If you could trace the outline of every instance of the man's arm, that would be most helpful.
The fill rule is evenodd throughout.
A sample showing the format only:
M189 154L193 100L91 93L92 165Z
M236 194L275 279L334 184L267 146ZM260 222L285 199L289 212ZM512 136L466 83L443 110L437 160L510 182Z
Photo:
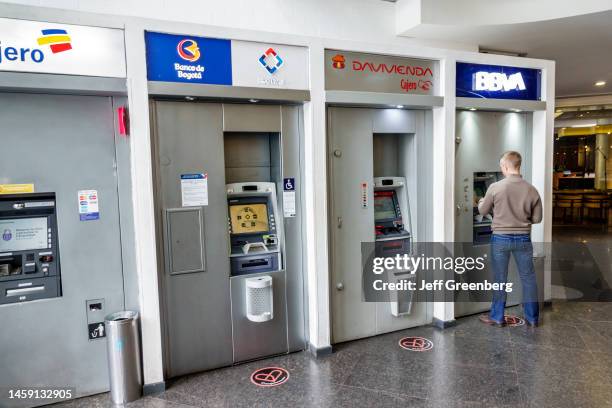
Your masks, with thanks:
M478 204L478 208L479 214L483 216L488 214L492 211L494 200L494 185L491 185L487 190L485 197L480 200Z
M543 212L541 200L540 196L536 189L534 187L533 191L534 189L535 200L532 206L532 210L531 221L533 224L537 224L541 222L543 217Z

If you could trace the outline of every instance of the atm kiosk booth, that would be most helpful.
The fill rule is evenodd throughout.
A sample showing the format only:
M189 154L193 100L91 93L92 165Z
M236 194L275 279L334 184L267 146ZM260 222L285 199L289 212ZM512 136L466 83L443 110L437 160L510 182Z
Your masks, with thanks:
M147 32L146 39L152 134L160 291L162 299L162 327L164 335L164 370L167 378L306 349L305 313L303 200L303 102L308 100L308 54L306 47Z
M504 178L499 167L499 160L504 151L513 150L520 152L523 158L521 170L522 175L527 181L534 182L534 172L538 173L538 179L544 179L545 167L545 150L535 148L546 144L546 103L542 98L542 71L538 69L457 62L457 95L455 166L455 242L468 244L461 247L471 256L488 256L490 249L492 214L480 216L477 209L477 201L483 197L491 184ZM457 292L455 296L455 317L484 312L490 308L490 296L477 292ZM509 266L509 281L514 283L515 290L507 296L507 307L521 303L521 287L515 262L511 260ZM543 297L545 260L541 245L535 244L534 259L541 299ZM487 267L481 271L471 270L460 276L463 282L481 282L490 278L491 271ZM543 243L545 226L535 226L531 237L534 243ZM541 185L535 184L542 197L545 193ZM539 115L538 120L534 120L534 115Z
M130 137L120 132L118 112L127 104L126 77L123 30L117 29L0 18L0 30L3 50L27 49L40 60L35 65L19 59L4 59L0 65L0 121L2 128L0 155L0 353L0 407L12 407L50 404L48 399L8 399L8 388L64 390L57 396L68 399L109 391L109 385L104 316L127 309L138 310L138 290L134 259L131 195ZM96 53L91 53L91 44L82 38L96 38Z
M392 255L411 251L413 241L427 242L432 240L432 190L433 152L432 133L433 119L432 108L442 106L442 97L438 96L438 61L370 54L337 50L325 50L325 80L327 113L330 245L330 275L332 344L425 324L432 321L433 307L428 295L415 293L413 299L409 292L393 293L384 302L364 302L362 264L361 266L362 243L373 243L377 254ZM389 282L416 278L408 271L390 271Z

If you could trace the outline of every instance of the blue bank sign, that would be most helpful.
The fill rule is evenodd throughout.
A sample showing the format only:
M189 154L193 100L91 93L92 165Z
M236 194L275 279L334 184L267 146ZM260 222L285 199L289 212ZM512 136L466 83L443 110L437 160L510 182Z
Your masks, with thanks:
M183 82L222 85L232 85L231 44L230 40L190 36L190 37L154 32L145 32L147 59L147 75L149 80L154 81Z
M458 62L456 69L456 97L503 99L532 100L541 100L541 70L535 69L504 66L464 63Z

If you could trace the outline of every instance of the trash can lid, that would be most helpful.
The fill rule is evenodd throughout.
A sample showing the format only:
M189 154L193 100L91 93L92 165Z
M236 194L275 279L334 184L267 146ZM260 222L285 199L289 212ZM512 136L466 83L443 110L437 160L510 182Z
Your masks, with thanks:
M108 324L114 325L130 323L138 318L138 312L134 311L122 311L110 314L105 317L105 323Z

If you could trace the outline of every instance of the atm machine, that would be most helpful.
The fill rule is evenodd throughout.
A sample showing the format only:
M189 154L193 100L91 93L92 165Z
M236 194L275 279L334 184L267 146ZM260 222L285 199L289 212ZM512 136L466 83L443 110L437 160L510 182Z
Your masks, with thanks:
M0 245L0 304L14 303L42 299L47 299L61 296L61 276L57 232L56 199L54 193L26 193L10 195L0 195L0 230L1 234Z
M391 257L397 254L412 255L412 230L408 196L405 177L374 177L374 210L375 232L375 257ZM395 291L390 293L389 303L392 315L396 317L409 316L412 310L413 292L399 292ZM416 275L409 270L389 270L388 282L411 281L416 281Z
M373 246L376 256L391 256L411 252L415 242L429 242L432 238L432 213L431 156L433 151L430 134L431 112L426 110L391 109L339 106L328 106L330 196L331 264L332 344L427 324L433 319L429 294L405 291L388 293L375 301L366 301L364 294L372 274L363 272L362 251ZM419 278L408 271L395 270L387 273L388 282Z
M523 155L522 175L527 180L531 180L531 154L532 150L531 117L530 113L488 111L458 110L456 125L456 187L455 196L457 200L456 208L455 239L457 248L465 252L464 256L482 257L489 256L490 247L492 215L480 216L476 204L480 198L484 197L489 186L504 177L499 168L499 159L506 150L517 150ZM455 297L455 315L458 317L487 311L490 307L490 294L482 292L456 292ZM509 266L509 281L514 283L515 290L507 295L507 306L519 304L522 296L518 274L515 263L511 260ZM481 282L487 279L491 279L490 270L486 268L481 271L473 270L459 276L462 282ZM535 260L536 271L543 267L541 260Z
M500 172L478 172L473 175L474 184L473 191L474 195L473 220L473 241L474 245L478 245L489 244L491 239L492 231L491 227L493 218L492 214L480 215L479 211L476 204L480 199L484 197L490 185L503 179L503 174Z
M152 100L155 157L156 201L160 267L160 282L162 286L165 376L169 378L256 359L306 349L305 317L302 191L303 116L300 105L292 105L168 100Z

